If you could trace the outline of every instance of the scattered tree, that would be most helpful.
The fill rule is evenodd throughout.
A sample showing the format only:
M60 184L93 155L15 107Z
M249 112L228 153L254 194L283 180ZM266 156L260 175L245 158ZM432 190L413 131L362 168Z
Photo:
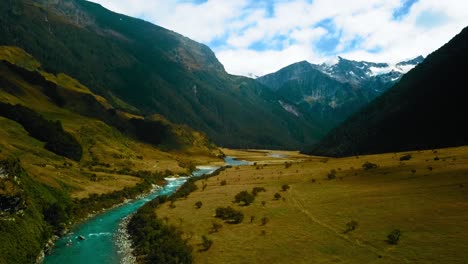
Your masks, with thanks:
M400 161L404 161L409 160L412 158L412 155L408 154L405 155L400 157Z
M253 223L254 219L255 221L255 216L251 216L250 219L250 223Z
M202 207L203 203L201 201L197 201L195 204L196 208L199 209Z
M221 186L225 186L227 184L226 180L222 180L220 183Z
M387 237L388 239L388 243L389 243L393 245L399 244L398 243L401 235L401 231L398 229L396 229L392 231L391 232Z
M211 232L214 233L218 232L220 228L221 229L222 228L222 224L216 223L218 222L213 222L212 225Z
M333 169L327 174L327 178L330 180L332 180L336 178L336 171L337 170Z
M263 187L254 187L252 191L252 193L254 196L258 196L256 195L260 192L264 192L267 190Z
M232 208L233 207L227 206L229 207L218 207L215 212L215 217L226 221L230 223L236 224L241 223L244 217L243 213Z
M358 222L353 220L349 222L346 225L346 229L344 233L349 233L347 232L354 231L358 226Z
M266 205L266 201L262 201L261 203L263 207L264 206Z
M368 162L366 162L361 166L365 169L363 170L368 170L377 168L378 166L379 165L366 161Z
M269 221L269 218L267 217L262 217L261 220L261 224L262 226L266 225Z
M277 200L278 200L282 197L281 196L279 193L275 193L274 195L274 199Z
M208 251L211 247L213 243L213 241L209 239L204 235L202 237L202 241L201 246L202 244L202 249L199 251Z
M285 169L287 169L291 167L292 166L292 162L285 162Z
M242 191L235 196L235 201L236 203L240 203L243 202L245 206L247 206L251 204L254 201L255 197L255 196L246 191Z
M288 184L284 184L283 186L282 184L282 191L284 192L290 189L290 186Z

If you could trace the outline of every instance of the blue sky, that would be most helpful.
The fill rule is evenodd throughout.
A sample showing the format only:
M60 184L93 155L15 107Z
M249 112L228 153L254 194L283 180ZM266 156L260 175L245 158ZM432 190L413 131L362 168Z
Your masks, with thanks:
M422 55L427 55L448 41L468 24L468 1L451 0L270 0L120 0L93 0L114 11L143 19L175 31L209 46L230 73L249 76L258 76L275 71L294 62L305 60L313 63L332 62L339 56L351 59L381 62L396 62Z

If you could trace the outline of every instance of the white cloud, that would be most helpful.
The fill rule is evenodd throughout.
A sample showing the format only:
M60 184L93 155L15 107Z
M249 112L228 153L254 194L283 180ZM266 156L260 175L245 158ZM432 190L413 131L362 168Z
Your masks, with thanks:
M356 60L381 61L395 62L421 55L427 55L448 41L468 24L468 1L450 0L420 0L413 4L407 15L395 20L392 14L408 0L355 0L351 1L335 0L293 0L289 1L277 0L266 1L246 0L227 1L223 0L209 0L199 5L188 1L166 0L149 1L143 0L95 0L111 10L144 19L180 33L200 42L210 45L228 72L243 75L262 75L276 70L294 62L305 60L316 63L332 60L337 55ZM318 45L321 40L338 38L334 44L328 48ZM328 26L316 24L324 20L328 20ZM273 5L273 11L267 8L268 5Z

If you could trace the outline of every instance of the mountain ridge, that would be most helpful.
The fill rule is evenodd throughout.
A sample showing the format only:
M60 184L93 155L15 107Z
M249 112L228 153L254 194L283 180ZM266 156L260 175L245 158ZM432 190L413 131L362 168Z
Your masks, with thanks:
M404 76L400 82L363 109L349 118L342 124L333 130L318 144L307 152L314 155L337 156L356 155L410 150L449 147L464 145L468 144L468 126L465 121L465 113L462 109L468 96L467 81L464 75L464 70L468 68L468 26L446 44L431 54L420 64Z
M95 93L107 99L112 106L127 112L140 115L160 114L174 123L187 125L208 135L218 145L233 147L276 148L287 148L296 149L303 145L315 142L324 134L319 124L310 122L302 117L291 118L291 114L283 109L278 101L283 100L251 79L245 77L229 75L211 50L205 46L176 33L142 20L111 12L96 4L81 0L56 1L46 0L38 2L29 0L18 0L11 6L4 2L0 3L0 45L19 46L38 59L46 70L54 73L63 72L78 79Z

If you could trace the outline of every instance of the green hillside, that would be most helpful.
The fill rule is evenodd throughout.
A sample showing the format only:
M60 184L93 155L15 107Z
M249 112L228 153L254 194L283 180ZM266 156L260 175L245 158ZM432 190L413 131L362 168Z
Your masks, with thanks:
M174 174L185 174L197 164L218 161L221 153L204 135L185 126L175 125L160 116L138 116L114 109L105 99L92 93L87 87L65 74L53 74L44 70L40 62L24 51L16 47L0 46L0 237L0 263L34 263L40 252L53 234L60 234L70 223L81 219L91 213L124 201L150 189L153 184L163 184L165 175Z
M464 107L468 98L468 84L466 76L466 69L468 69L468 28L465 28L462 32L441 48L430 55L419 65L404 76L400 82L365 108L348 119L341 125L329 133L321 142L307 152L318 155L333 156L345 156L359 154L379 153L400 151L416 149L427 149L454 146L468 145L468 126L466 120L466 111Z
M218 145L235 147L296 148L302 145L314 143L325 133L319 124L309 122L303 117L296 117L284 110L278 102L281 98L275 95L253 80L227 74L211 50L207 47L178 34L144 21L111 12L96 4L81 0L57 1L44 0L40 1L21 0L0 3L0 45L8 45L19 46L40 60L47 71L54 72L63 72L78 79L95 93L105 97L115 108L143 115L160 114L172 122L187 125L197 130L205 132Z

